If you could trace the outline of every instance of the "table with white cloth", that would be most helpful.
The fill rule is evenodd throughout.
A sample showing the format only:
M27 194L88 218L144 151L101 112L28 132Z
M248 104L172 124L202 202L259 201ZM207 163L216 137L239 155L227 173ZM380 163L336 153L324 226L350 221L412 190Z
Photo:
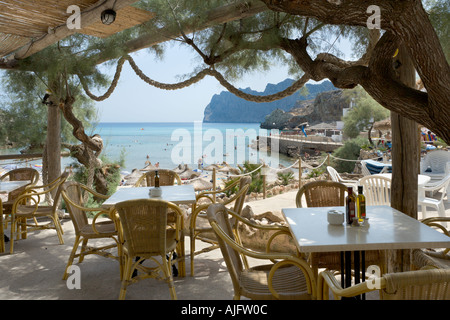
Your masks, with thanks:
M142 199L159 199L173 203L177 205L183 204L190 205L194 208L196 201L196 196L194 188L192 185L176 185L172 186L160 186L162 193L160 197L150 197L150 190L154 187L142 187L120 188L109 198L104 202L102 206L108 208L112 208L117 203L124 201ZM185 248L184 233L183 231L180 239L178 257L180 276L185 276L186 272L185 267ZM181 221L180 230L184 230L184 217Z
M24 181L4 181L0 182L0 193L8 193L15 190L20 188L30 183L31 182L26 180ZM5 251L5 239L3 223L3 206L1 198L0 200L0 253L6 252Z
M366 211L370 223L365 226L352 226L345 223L341 225L332 225L327 222L327 215L329 210L337 210L345 212L345 207L318 207L281 209L288 224L298 250L303 253L322 252L341 252L341 269L344 279L343 286L348 287L351 283L351 258L352 251L354 256L355 280L358 281L357 276L362 269L364 276L365 268L365 251L372 250L438 248L450 248L450 242L449 237L389 206L367 206ZM364 265L359 266L360 256Z

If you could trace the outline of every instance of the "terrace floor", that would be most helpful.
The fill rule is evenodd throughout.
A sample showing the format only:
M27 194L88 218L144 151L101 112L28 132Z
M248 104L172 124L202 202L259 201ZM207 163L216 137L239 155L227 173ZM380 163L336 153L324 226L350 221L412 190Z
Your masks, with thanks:
M74 232L71 221L63 218L63 224L65 245L60 245L54 230L39 231L29 232L28 239L16 241L15 246L15 252L12 256L8 253L0 255L0 300L38 300L42 299L53 300L114 300L118 298L121 284L119 278L119 270L117 261L93 255L87 256L83 262L79 264L81 273L81 289L69 289L66 282L62 280L63 273L74 242ZM186 259L187 276L174 278L177 295L179 300L231 300L233 296L233 286L219 249L196 256L196 271L194 276L190 277L190 270L189 255ZM164 282L151 279L147 279L128 287L126 300L165 300L170 299L168 288ZM291 191L284 194L267 199L248 203L255 213L265 212L269 209L274 210L295 206L295 198L296 192ZM450 217L450 203L446 203L446 215ZM198 241L197 247L205 246L204 242ZM189 241L186 241L186 252L189 253ZM428 209L428 217L433 215L432 209ZM9 234L9 228L4 233ZM9 242L6 247L9 252Z

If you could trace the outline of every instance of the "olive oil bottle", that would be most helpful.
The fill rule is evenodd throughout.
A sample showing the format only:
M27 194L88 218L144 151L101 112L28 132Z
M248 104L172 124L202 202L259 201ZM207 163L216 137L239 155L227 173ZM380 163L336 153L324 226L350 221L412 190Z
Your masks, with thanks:
M358 186L358 191L356 207L357 205L357 212L358 218L360 225L366 218L366 201L365 197L363 193L363 186Z

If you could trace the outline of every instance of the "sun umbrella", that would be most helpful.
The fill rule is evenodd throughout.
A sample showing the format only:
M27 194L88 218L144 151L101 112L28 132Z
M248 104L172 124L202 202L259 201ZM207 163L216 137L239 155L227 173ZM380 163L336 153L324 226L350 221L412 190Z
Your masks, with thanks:
M142 175L142 173L137 169L133 169L132 173L124 177L125 182L124 185L134 185L137 181Z
M151 164L148 165L142 169L139 170L141 171L150 171L159 169L155 166Z
M208 171L213 171L213 169L219 170L218 169L220 168L216 165L212 164L210 165L209 165L203 168L203 170Z
M202 174L198 172L193 171L190 168L179 174L180 178L185 180L188 179L188 180L191 179L198 177Z
M391 128L391 122L390 118L386 118L386 119L379 121L378 121L373 124L373 128L377 130L385 131L386 130L390 130Z
M209 180L202 178L197 178L199 179L194 179L187 184L189 184L194 186L194 190L197 191L201 191L208 190L213 188L213 184Z

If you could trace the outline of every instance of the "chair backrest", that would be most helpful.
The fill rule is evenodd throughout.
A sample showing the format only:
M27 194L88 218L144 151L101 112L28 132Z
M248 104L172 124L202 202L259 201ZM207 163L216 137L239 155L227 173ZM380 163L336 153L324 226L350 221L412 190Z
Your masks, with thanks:
M141 186L154 186L155 177L156 175L156 171L158 171L158 175L160 179L160 186L169 186L174 185L176 180L178 186L182 184L180 176L176 172L172 170L166 169L154 169L156 170L151 170L144 173L137 181L134 186L136 187Z
M427 270L423 270L386 274L383 276L385 283L384 288L382 291L382 300L450 300L450 269L429 269Z
M333 167L329 166L327 166L327 170L332 180L332 181L339 182L341 181L340 177L338 173Z
M127 249L130 256L142 256L146 254L155 255L160 254L165 256L166 250L166 237L167 223L168 201L153 199L139 199L137 200L131 200L118 203L115 206L119 216L123 234L124 245Z
M391 180L386 177L372 175L370 176L365 176L360 179L360 183L363 187L363 191L366 198L366 205L391 205Z
M333 181L326 181L323 180L319 181L314 181L306 184L301 187L297 193L296 198L296 206L300 208L302 205L302 197L304 194L307 203L307 207L317 207L340 206L344 206L345 202L346 193L348 189L344 184Z
M424 173L430 166L431 172L432 173L439 173L444 174L446 171L446 165L450 160L450 152L443 150L434 150L436 151L431 151L426 155L421 163L421 172Z
M362 161L361 162L361 171L364 177L365 176L370 176L371 174L371 173L367 167L366 162Z
M65 171L60 176L51 182L45 185L31 185L27 186L22 195L19 196L15 201L14 206L21 205L24 201L28 203L33 202L37 204L45 199L53 209L54 213L59 206L61 198L61 185L65 182L69 175L69 172Z
M61 194L66 204L66 206L74 226L75 232L78 235L84 227L89 224L87 216L83 210L79 207L84 207L84 191L88 191L87 189L83 188L82 184L78 182L74 181L66 181L61 186Z
M30 183L22 187L12 191L8 195L8 201L13 201L28 187L33 186L37 184L39 180L39 172L32 168L17 168L19 169L14 169L6 173L0 177L0 181L2 181L9 177L9 181L28 181L29 179Z
M233 211L239 214L241 213L247 192L252 180L250 176L244 176L240 178L239 187L233 209Z
M240 291L240 284L239 282L240 276L243 271L244 265L241 254L228 243L223 239L227 238L237 245L236 239L233 230L232 223L231 223L225 206L221 204L212 204L208 207L207 214L208 219L217 237L218 243L231 278L235 292Z

